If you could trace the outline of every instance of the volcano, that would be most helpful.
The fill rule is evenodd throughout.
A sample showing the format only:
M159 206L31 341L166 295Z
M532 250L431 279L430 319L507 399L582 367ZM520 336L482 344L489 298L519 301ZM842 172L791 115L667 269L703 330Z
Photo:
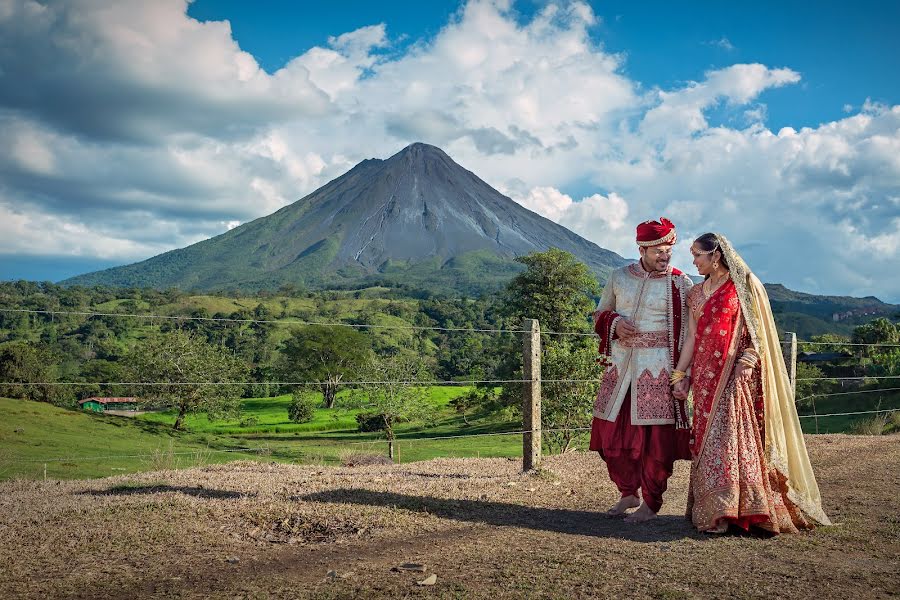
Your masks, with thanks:
M68 285L97 285L169 287L202 291L275 289L286 284L313 289L403 284L412 287L469 293L483 292L500 288L523 267L513 259L517 256L554 247L568 251L587 264L603 283L611 270L628 262L624 258L519 205L461 166L438 147L416 142L387 159L367 159L312 193L270 215L245 224L213 238L130 265L80 275L63 282Z

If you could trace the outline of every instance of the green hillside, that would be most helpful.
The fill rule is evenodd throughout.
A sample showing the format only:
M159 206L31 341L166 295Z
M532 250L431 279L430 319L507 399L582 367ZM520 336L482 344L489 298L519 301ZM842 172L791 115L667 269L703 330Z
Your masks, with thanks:
M765 284L777 324L781 329L796 332L801 339L808 339L814 336L828 333L849 336L855 327L879 317L896 318L900 313L900 306L885 303L874 297L857 298L844 296L822 296L791 290L780 284Z
M164 424L124 417L100 415L57 407L46 403L4 398L0 398L0 412L3 416L3 424L0 428L0 479L20 477L30 479L43 477L45 463L48 478L63 479L88 478L206 463L215 463L258 456L239 452L215 452L239 447L239 441L223 437L204 436L193 433L179 434Z
M46 403L0 398L0 411L6 420L0 431L0 480L14 478L38 479L43 477L45 463L47 478L66 479L102 477L125 473L184 467L246 459L335 464L351 454L386 454L386 444L380 432L358 433L354 411L318 408L312 423L291 423L287 417L288 396L268 398L250 398L242 400L240 418L211 421L204 415L190 416L186 422L186 433L173 432L171 426L176 416L172 412L148 413L135 417L108 416L57 407ZM521 456L520 436L453 437L517 430L517 423L490 415L472 416L467 425L449 404L450 400L466 393L469 387L430 387L429 398L436 411L433 422L398 424L397 429L397 450L403 462L453 456ZM233 451L241 448L254 448L252 452Z

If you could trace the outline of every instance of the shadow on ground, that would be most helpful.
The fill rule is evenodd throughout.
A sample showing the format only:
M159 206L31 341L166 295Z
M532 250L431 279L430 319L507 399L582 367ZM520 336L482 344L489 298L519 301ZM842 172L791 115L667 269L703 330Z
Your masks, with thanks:
M600 512L567 509L534 507L516 504L476 500L452 499L408 495L359 489L339 489L292 497L297 501L337 503L387 507L426 513L442 518L464 522L482 523L494 526L510 526L565 534L623 539L639 542L665 542L687 539L706 540L706 536L699 534L683 516L661 515L648 523L626 523L620 518L607 518Z
M205 499L238 499L248 497L252 497L256 495L233 491L196 487L161 485L122 485L103 490L90 490L79 493L83 495L98 496L120 496L174 492Z

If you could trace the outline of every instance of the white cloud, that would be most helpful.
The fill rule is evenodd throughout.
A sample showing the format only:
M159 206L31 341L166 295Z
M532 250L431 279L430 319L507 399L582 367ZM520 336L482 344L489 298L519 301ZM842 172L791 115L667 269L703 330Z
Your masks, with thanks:
M629 221L629 208L626 200L614 192L606 196L597 193L578 201L552 187L534 187L524 196L513 196L521 205L558 223L601 246L627 256L635 255L633 228Z
M708 128L704 111L723 101L733 105L744 105L754 100L765 90L798 82L801 75L789 69L772 69L760 64L738 64L724 69L708 72L704 81L691 83L683 89L672 92L658 91L659 104L647 112L641 123L641 131L645 136L656 139L673 134L690 134Z
M719 39L707 42L707 45L714 46L729 52L734 51L736 48L727 37L724 36Z
M441 146L457 161L518 201L605 247L634 257L633 228L637 222L662 215L673 218L685 239L708 230L724 231L764 279L816 292L870 294L900 302L900 282L883 276L900 258L900 108L867 101L837 121L814 128L768 130L764 93L800 81L801 75L790 68L741 63L698 75L698 80L672 89L649 89L625 75L623 56L608 53L590 35L597 18L585 1L551 3L524 23L509 0L469 0L433 38L397 49L389 36L390 22L333 34L326 47L310 48L270 75L234 41L228 22L199 23L187 16L185 0L91 0L77 4L0 1L0 132L7 143L0 146L0 252L91 256L132 260L191 243L276 210L339 175L364 158L385 157L418 140ZM709 126L708 112L723 103L745 116L745 127ZM678 262L689 268L686 244L681 245ZM576 201L566 190L581 189Z

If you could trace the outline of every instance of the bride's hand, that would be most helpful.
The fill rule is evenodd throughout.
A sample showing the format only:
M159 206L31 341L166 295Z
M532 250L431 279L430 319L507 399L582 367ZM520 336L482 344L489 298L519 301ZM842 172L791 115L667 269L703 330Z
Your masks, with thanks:
M690 381L689 377L685 377L685 378L677 382L674 387L673 391L673 395L676 399L681 400L685 400L687 399L690 387Z
M737 382L747 383L751 380L752 374L753 369L742 363L738 362L735 368L735 378Z

